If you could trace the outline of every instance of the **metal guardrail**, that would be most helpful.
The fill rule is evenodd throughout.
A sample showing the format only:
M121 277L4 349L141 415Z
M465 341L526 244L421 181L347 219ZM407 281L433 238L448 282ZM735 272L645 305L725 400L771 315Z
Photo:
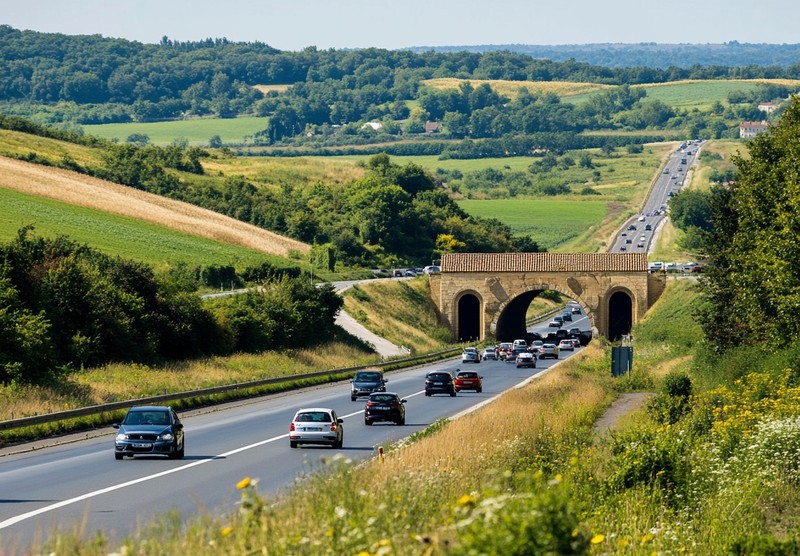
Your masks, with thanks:
M61 411L15 419L0 421L0 431L10 430L29 426L52 423L80 417L105 413L116 411L135 406L160 404L170 401L191 398L198 398L240 390L246 390L272 384L278 384L320 377L337 375L355 371L371 366L384 366L398 364L411 363L453 353L460 352L462 348L458 347L436 352L400 359L385 361L378 365L359 366L342 368L259 380L213 387L197 390L167 394L86 407L72 410Z

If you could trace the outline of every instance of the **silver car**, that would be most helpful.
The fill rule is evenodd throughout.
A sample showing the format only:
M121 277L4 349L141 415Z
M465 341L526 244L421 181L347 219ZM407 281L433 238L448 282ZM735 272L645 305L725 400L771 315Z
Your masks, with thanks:
M516 358L516 368L527 367L536 367L536 358L534 354L528 351L524 351L519 353Z
M290 425L289 433L290 447L295 449L301 444L319 444L328 445L334 448L342 448L344 435L343 420L337 416L335 410L328 408L312 407L314 408L303 408L297 411Z
M481 363L481 358L480 353L477 348L473 347L465 347L462 353L462 363L472 362L475 363Z

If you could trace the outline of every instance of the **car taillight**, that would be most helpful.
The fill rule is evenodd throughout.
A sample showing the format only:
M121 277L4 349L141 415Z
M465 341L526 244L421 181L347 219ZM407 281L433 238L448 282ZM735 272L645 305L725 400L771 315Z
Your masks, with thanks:
M370 402L367 402L365 407L368 408L373 406L374 404L375 406L374 402L368 401Z
M295 431L295 426L293 421L291 424L290 422L290 432Z
M337 429L337 423L333 422L332 422L330 426L330 430L333 432L335 432Z

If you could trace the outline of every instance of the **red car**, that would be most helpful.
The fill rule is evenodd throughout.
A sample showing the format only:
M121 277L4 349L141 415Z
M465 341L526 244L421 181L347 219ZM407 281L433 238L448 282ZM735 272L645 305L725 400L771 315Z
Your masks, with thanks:
M479 393L482 392L482 376L478 375L478 373L474 371L457 371L455 379L455 389L457 393L463 390L473 390Z

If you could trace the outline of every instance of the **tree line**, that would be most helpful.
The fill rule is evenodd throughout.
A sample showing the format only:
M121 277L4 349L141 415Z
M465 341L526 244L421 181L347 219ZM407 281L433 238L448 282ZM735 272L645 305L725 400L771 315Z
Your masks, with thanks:
M61 235L51 239L34 236L32 227L23 227L13 240L0 247L0 384L46 383L80 368L116 361L149 363L205 356L293 348L323 343L334 338L335 330L334 319L343 302L330 286L315 287L307 276L269 269L269 265L247 270L242 274L258 280L263 288L205 303L196 292L202 270L179 267L160 277L147 265L126 259L110 257Z
M426 119L442 120L449 136L479 138L539 132L626 127L637 130L669 123L674 127L696 125L709 136L720 132L710 114L676 114L662 103L641 98L641 93L625 88L579 106L559 102L556 96L522 94L511 102L483 86L443 92L423 87L423 80L442 77L483 80L592 82L620 86L690 79L716 79L799 78L800 63L784 67L748 65L744 67L694 66L688 68L608 67L569 60L558 62L509 51L455 52L369 49L351 50L317 50L313 46L298 52L282 52L262 43L236 43L221 39L179 43L165 37L158 45L94 36L71 36L18 30L0 25L0 109L8 114L32 116L47 123L78 124L158 120L209 115L228 117L249 113L266 117L265 128L255 139L268 144L313 136L345 139L371 133L359 124L369 121L383 122L383 134L395 138L401 133L420 133ZM253 85L292 85L287 92L260 94ZM408 101L419 101L421 108L409 109ZM685 119L711 119L700 124Z

